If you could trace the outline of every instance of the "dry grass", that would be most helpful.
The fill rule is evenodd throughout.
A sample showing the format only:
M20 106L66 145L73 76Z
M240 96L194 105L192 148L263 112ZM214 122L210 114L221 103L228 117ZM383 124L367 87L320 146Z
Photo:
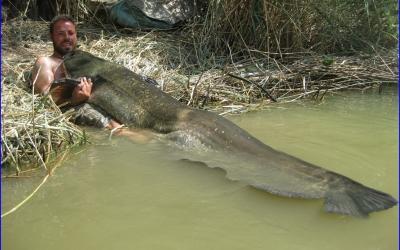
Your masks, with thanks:
M35 167L40 166L49 171L51 167L48 163L56 158L61 152L75 144L84 142L85 137L81 130L73 124L68 121L68 114L62 114L50 97L34 95L15 85L2 83L2 129L1 133L2 141L2 165L10 166L14 167L18 174L26 167Z
M1 130L2 146L2 166L7 168L3 170L3 174L10 175L21 175L26 169L35 168L44 169L51 173L52 164L61 153L75 145L85 142L86 138L81 129L68 121L68 114L62 114L50 97L33 95L27 87L26 73L30 70L36 57L40 54L48 52L40 35L45 31L44 26L29 22L19 21L15 23L3 24L2 65L2 80L1 84L2 90L1 110L2 114Z
M212 52L203 52L200 44L190 29L171 33L155 32L131 32L123 33L113 30L109 32L97 29L81 28L82 35L86 42L81 44L81 48L108 60L121 64L135 72L149 77L156 80L162 90L170 94L182 102L191 106L221 111L226 106L230 107L240 105L246 110L251 107L267 104L272 100L265 92L270 92L277 101L291 101L310 96L316 96L321 93L331 90L354 88L364 89L384 83L397 83L398 76L396 50L377 52L373 55L360 53L356 56L323 56L311 52L297 53L285 53L283 61L276 59L276 54L254 50L250 51L256 56L243 57L232 54L224 56L218 56Z
M62 114L50 97L46 97L34 95L12 84L2 84L2 131L1 135L2 141L2 165L10 166L14 167L18 174L22 171L24 167L40 166L49 171L51 167L48 163L56 158L56 156L66 149L77 143L82 143L85 139L84 135L80 129L68 121L68 114Z

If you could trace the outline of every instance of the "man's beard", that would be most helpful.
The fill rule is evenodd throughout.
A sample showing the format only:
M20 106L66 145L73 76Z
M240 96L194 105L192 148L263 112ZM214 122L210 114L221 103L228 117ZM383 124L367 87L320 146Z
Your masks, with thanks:
M60 46L55 45L53 44L54 51L55 51L62 56L63 56L70 52L74 50L76 46L73 46L65 48Z

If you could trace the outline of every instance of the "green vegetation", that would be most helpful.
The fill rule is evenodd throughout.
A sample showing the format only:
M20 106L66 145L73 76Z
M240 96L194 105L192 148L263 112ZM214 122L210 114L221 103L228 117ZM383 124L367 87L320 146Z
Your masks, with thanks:
M321 53L336 53L353 54L360 50L367 51L373 51L384 48L392 48L396 46L398 37L397 2L393 0L358 0L354 1L344 0L291 0L287 1L271 0L209 0L206 18L198 21L202 25L197 40L209 51L219 51L223 53L240 53L250 55L260 53L277 54L281 57L290 52L311 51Z

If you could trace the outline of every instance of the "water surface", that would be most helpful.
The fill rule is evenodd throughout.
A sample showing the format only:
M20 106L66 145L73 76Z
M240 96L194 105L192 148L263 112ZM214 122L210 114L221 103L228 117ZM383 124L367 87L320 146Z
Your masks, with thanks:
M138 145L125 138L114 137L110 142L106 136L93 135L93 143L85 147L82 152L72 155L56 172L31 200L16 212L2 220L2 249L161 249L313 249L326 250L348 249L355 250L382 249L389 250L398 248L398 207L371 215L367 220L324 213L322 209L322 201L281 198L225 179L223 171L179 160L185 157L185 153L177 154L160 144ZM249 113L229 118L272 147L345 175L369 186L389 193L398 198L398 123L397 112L398 102L396 90L386 89L382 94L353 92L327 97L320 103L310 102L275 105L263 111ZM27 179L2 181L2 213L18 202L40 182L40 177Z

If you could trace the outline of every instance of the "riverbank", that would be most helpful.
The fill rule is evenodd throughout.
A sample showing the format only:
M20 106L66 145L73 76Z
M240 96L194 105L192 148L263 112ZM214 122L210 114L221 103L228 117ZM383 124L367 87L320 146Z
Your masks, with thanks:
M224 114L242 112L259 109L273 102L291 102L306 98L322 99L326 93L355 88L362 90L379 86L383 83L396 84L398 79L397 62L397 51L382 50L373 54L360 53L355 56L322 55L311 52L287 53L283 55L258 51L248 56L230 54L223 56L210 53L208 57L203 57L196 40L189 29L184 29L169 31L153 31L147 32L118 29L111 25L95 26L81 23L78 27L79 33L79 48L103 58L123 65L133 71L156 81L160 89L187 105ZM48 23L41 21L34 21L16 18L2 23L3 42L2 47L2 121L3 164L13 165L20 162L31 162L35 165L39 165L60 145L60 152L65 150L64 145L75 145L85 141L84 134L76 127L68 122L68 115L63 115L48 97L32 96L26 86L27 81L25 72L29 71L38 56L52 54L52 44L48 36ZM52 127L62 128L53 133L49 128L49 121L61 123ZM13 113L21 107L25 107L23 112ZM15 124L24 124L18 129L14 129ZM38 133L39 126L44 130ZM34 136L41 134L40 139ZM28 127L27 121L32 122ZM32 144L36 145L31 149Z

